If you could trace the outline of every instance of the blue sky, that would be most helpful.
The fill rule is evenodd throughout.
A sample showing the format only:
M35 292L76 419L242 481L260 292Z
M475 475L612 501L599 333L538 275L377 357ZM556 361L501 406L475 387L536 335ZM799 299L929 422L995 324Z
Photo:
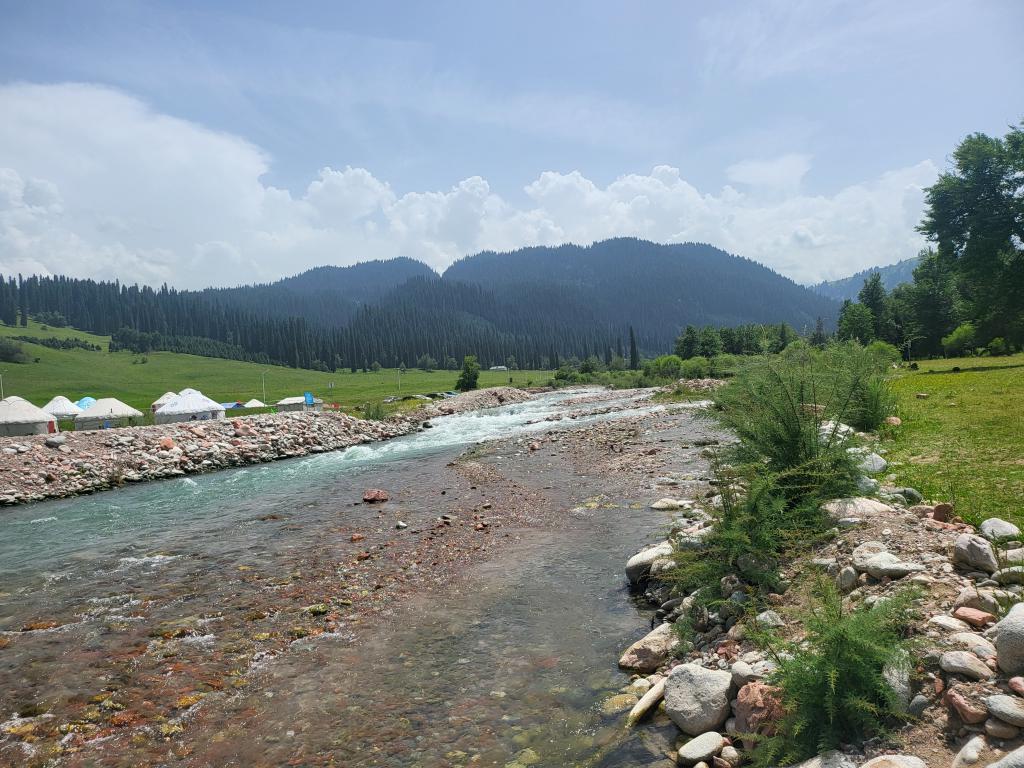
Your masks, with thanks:
M0 205L0 270L63 272L192 286L270 279L313 265L409 254L439 268L474 250L636 235L658 240L704 240L761 261L803 282L835 276L913 255L922 244L912 227L920 217L921 189L935 179L957 141L972 130L1000 134L1024 116L1024 4L1017 2L805 2L801 3L303 3L0 2Z

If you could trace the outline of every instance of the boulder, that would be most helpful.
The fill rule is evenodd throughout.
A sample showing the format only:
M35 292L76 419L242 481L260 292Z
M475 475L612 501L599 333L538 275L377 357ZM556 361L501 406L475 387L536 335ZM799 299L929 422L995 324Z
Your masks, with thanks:
M378 489L367 489L364 493L362 498L364 503L381 503L389 500L389 495L386 490Z
M1001 591L997 593L990 589L980 589L972 585L961 590L954 603L954 608L966 607L975 609L992 614L998 614L1000 610L1000 599L1009 597L1010 593Z
M867 762L862 764L859 768L928 768L928 765L921 759L915 756L907 755L884 755L872 759Z
M46 447L57 449L64 445L66 443L67 437L64 433L60 433L47 437L44 442Z
M732 676L728 671L708 669L696 664L689 663L675 667L666 679L665 692L666 713L685 734L695 736L717 729L723 724L730 714L730 698L732 690Z
M679 639L673 630L673 624L663 623L650 632L644 637L632 644L623 654L618 663L621 668L636 670L643 673L653 672L668 659L670 655L679 643Z
M1024 603L1016 603L1002 620L997 623L991 631L994 636L994 644L996 648L999 668L1009 675L1019 675L1024 674Z
M876 453L859 448L851 448L847 450L860 458L858 466L859 470L866 474L878 474L885 471L888 465L885 459Z
M758 681L747 684L740 689L735 702L736 731L740 733L770 735L774 732L774 725L783 715L782 705L778 693L778 689Z
M626 563L626 576L632 586L640 585L645 581L655 560L671 555L673 551L671 543L666 541L647 547L631 557Z
M874 578L881 579L885 578L894 579L902 578L912 573L920 572L925 570L925 566L920 564L901 561L897 556L887 552L880 552L863 561L862 570Z
M995 541L1007 538L1020 536L1020 529L1015 525L999 518L989 518L981 523L980 530L980 534L991 541Z
M981 628L995 622L996 617L991 613L965 606L954 609L953 616L975 627Z
M986 697L985 702L991 715L1002 721L1018 727L1024 727L1024 699L1013 695L1000 694Z
M995 646L987 639L977 634L970 632L958 632L950 636L949 640L953 643L962 647L982 659L994 658L997 654Z
M856 768L856 763L848 756L836 750L832 750L795 765L791 768Z
M851 497L831 500L822 505L822 510L834 518L859 517L882 514L890 514L894 512L893 508L875 499L863 497Z
M999 760L988 765L987 768L1024 768L1024 745L1007 754Z
M940 656L939 665L944 672L957 675L974 680L982 680L989 679L992 675L992 670L975 655L967 651L947 651Z
M857 570L851 566L846 566L839 571L837 579L837 585L840 591L844 593L850 592L856 586L858 575Z
M1017 737L1020 732L1019 728L996 718L990 718L985 721L984 727L986 734L995 739L1012 739Z
M886 544L876 541L867 541L857 546L852 553L852 563L854 568L860 572L864 572L867 561L876 555L888 552Z
M964 566L971 569L980 570L990 574L999 569L999 564L992 546L988 540L978 535L964 533L957 538L954 546L953 557L954 564Z
M678 749L678 764L684 766L693 766L703 761L709 761L722 750L726 743L722 735L718 732L710 731L695 737Z

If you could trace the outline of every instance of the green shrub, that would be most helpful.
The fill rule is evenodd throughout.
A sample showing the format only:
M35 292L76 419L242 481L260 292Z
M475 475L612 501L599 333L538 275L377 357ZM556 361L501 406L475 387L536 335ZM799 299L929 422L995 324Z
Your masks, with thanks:
M711 374L711 366L708 358L701 356L695 356L682 362L681 370L679 378L690 379L708 378Z
M886 418L894 413L897 399L888 380L879 375L865 377L861 380L855 392L855 396L847 420L848 424L862 431L873 431L882 426Z
M743 360L738 356L733 354L721 354L710 359L710 376L714 378L728 378L734 376Z
M663 355L644 364L644 372L648 377L668 379L679 379L682 374L683 360L676 355Z
M1005 340L1001 337L996 337L990 341L986 347L987 353L991 356L1004 356L1010 354L1010 350Z
M729 385L715 393L716 418L740 438L740 444L730 453L733 463L759 464L794 503L812 497L829 497L849 495L855 487L858 474L854 457L846 451L846 445L834 434L822 429L825 419L846 420L854 406L864 373L861 369L866 360L862 350L852 345L837 345L820 352L806 345L792 346L775 358L757 358L741 368Z
M902 359L902 354L898 348L893 345L883 341L876 340L866 346L866 351L870 354L876 357L885 364L892 365L899 363Z
M816 584L814 605L802 619L807 638L801 643L782 643L764 631L758 636L779 666L768 682L780 688L784 714L774 736L762 738L753 755L755 766L789 765L845 744L862 743L866 738L885 734L890 725L906 717L901 700L887 679L886 672L899 669L909 675L911 649L904 635L911 618L914 593L907 590L881 600L871 607L843 608L842 598L831 580L824 578Z
M464 392L473 390L477 388L480 370L481 369L476 356L468 355L464 357L462 371L456 383L455 388L460 391Z
M946 356L961 356L966 354L975 347L976 331L974 324L969 321L960 325L948 335L942 338L941 342Z
M363 405L361 409L362 413L362 418L369 420L373 420L382 421L386 419L388 415L387 411L381 402L371 402Z

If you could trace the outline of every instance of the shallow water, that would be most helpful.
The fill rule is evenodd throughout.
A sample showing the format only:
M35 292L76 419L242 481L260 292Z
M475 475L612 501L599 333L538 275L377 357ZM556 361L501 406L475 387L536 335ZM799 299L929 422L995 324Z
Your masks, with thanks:
M402 621L353 646L340 634L300 642L252 674L251 694L213 696L188 717L194 721L185 750L140 743L138 752L93 755L99 765L134 765L141 760L198 765L276 765L294 759L299 764L372 765L505 765L529 747L541 765L645 765L656 759L639 739L622 743L621 718L602 718L594 706L629 680L613 664L625 640L643 633L647 618L630 602L621 573L623 558L666 526L665 514L629 508L650 500L647 488L641 498L621 494L575 510L563 531L522 530L518 541L496 559L475 567L445 595L424 596L402 611ZM0 722L16 712L71 708L85 711L110 690L139 688L128 709L145 711L145 685L160 685L169 668L217 692L236 640L220 628L227 612L248 610L261 592L280 590L289 577L293 584L334 554L328 532L344 524L377 523L378 509L356 503L365 487L397 489L391 503L413 527L434 518L433 495L446 487L445 465L472 443L660 409L622 397L634 409L551 423L578 392L549 394L523 404L439 419L431 430L389 442L363 445L342 452L131 487L93 496L40 504L4 513L0 552L0 636L13 640L0 651ZM572 509L577 490L556 491L567 479L564 469L536 470L528 480ZM191 634L163 643L151 631L188 619ZM32 750L0 740L0 761L33 757ZM50 631L18 632L38 619L52 619L62 626Z

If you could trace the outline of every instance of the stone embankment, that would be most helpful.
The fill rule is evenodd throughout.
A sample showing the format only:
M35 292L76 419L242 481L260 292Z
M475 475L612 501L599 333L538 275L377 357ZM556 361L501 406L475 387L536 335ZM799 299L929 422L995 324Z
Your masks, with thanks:
M13 505L94 492L126 484L195 474L343 449L358 444L389 439L422 429L425 419L526 400L530 394L505 387L466 393L440 403L383 421L363 420L340 413L299 412L257 415L231 419L10 438L0 438L0 504Z
M835 524L832 539L782 572L784 583L797 584L822 571L832 577L850 605L872 605L908 584L918 585L920 618L912 630L919 643L913 669L887 671L886 677L912 718L889 742L875 741L858 753L829 752L802 764L797 768L939 768L1024 768L1024 543L1016 525L993 517L975 529L957 517L950 503L926 503L914 489L880 485L873 497L837 499L823 506ZM622 695L631 696L627 725L633 725L652 712L675 723L681 733L674 758L679 765L703 768L731 768L745 761L743 734L769 733L783 710L778 690L770 684L775 663L747 637L743 619L749 595L735 578L723 591L733 597L694 625L694 645L683 648L672 624L687 612L695 597L676 594L658 577L672 567L671 552L681 548L698 548L713 522L695 500L666 497L652 503L653 508L678 510L668 539L633 555L626 564L627 580L658 608L654 629L627 649L618 664L637 673ZM801 638L799 594L769 594L770 607L752 620L773 627L790 639Z

